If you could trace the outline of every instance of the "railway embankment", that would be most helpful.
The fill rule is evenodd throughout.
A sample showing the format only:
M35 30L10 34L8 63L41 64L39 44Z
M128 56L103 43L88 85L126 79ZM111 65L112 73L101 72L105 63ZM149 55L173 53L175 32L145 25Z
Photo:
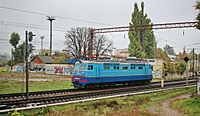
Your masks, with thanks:
M77 116L75 115L89 116L99 115L106 116L113 116L117 115L122 116L141 116L139 115L148 116L160 116L172 114L183 115L199 115L199 112L196 111L192 112L194 107L199 107L198 104L194 104L186 107L188 110L185 110L184 107L174 107L173 104L181 103L178 101L183 101L187 99L187 101L189 101L195 99L191 97L195 91L195 89L193 88L182 88L180 89L169 90L165 91L148 94L131 96L130 96L115 98L105 99L79 103L60 106L49 107L38 109L24 111L18 112L22 115L32 115L61 116ZM198 98L194 98L198 100L200 99ZM190 112L188 112L189 109Z

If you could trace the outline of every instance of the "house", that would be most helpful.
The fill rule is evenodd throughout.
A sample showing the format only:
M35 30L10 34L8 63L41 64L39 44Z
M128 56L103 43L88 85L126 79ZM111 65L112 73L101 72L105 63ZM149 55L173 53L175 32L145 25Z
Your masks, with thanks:
M30 70L37 71L44 71L45 69L44 70L45 64L52 64L53 60L50 56L41 56L37 55L33 57L32 58L30 62Z
M173 62L176 58L176 55L168 55L168 56Z
M113 57L117 59L124 58L125 58L129 57L130 53L129 54L128 48L124 48L126 49L115 49L113 52Z

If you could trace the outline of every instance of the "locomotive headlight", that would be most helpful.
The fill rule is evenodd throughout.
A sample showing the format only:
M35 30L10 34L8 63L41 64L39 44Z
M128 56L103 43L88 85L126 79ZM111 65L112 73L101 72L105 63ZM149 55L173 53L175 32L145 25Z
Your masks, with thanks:
M73 78L76 80L80 80L80 78Z

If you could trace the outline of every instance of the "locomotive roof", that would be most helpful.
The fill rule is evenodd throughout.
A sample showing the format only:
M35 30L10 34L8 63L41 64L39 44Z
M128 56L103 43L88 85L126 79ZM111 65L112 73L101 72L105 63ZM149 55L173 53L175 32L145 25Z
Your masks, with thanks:
M145 61L131 61L133 62L129 61L130 62L125 61L127 62L123 61L124 62L116 61L80 61L76 63L81 63L94 64L149 64L149 62Z

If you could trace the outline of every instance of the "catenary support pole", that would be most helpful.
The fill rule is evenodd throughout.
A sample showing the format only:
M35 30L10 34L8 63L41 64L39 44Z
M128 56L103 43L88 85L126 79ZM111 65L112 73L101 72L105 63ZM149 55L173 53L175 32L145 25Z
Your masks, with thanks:
M56 19L55 18L51 16L47 16L47 20L51 21L50 22L50 57L52 54L52 21Z
M29 97L29 84L28 86L29 82L28 84L29 76L29 72L28 67L29 69L28 62L28 31L26 31L26 38L25 42L26 50L25 58L26 68L25 66L26 72L26 98L28 101Z

